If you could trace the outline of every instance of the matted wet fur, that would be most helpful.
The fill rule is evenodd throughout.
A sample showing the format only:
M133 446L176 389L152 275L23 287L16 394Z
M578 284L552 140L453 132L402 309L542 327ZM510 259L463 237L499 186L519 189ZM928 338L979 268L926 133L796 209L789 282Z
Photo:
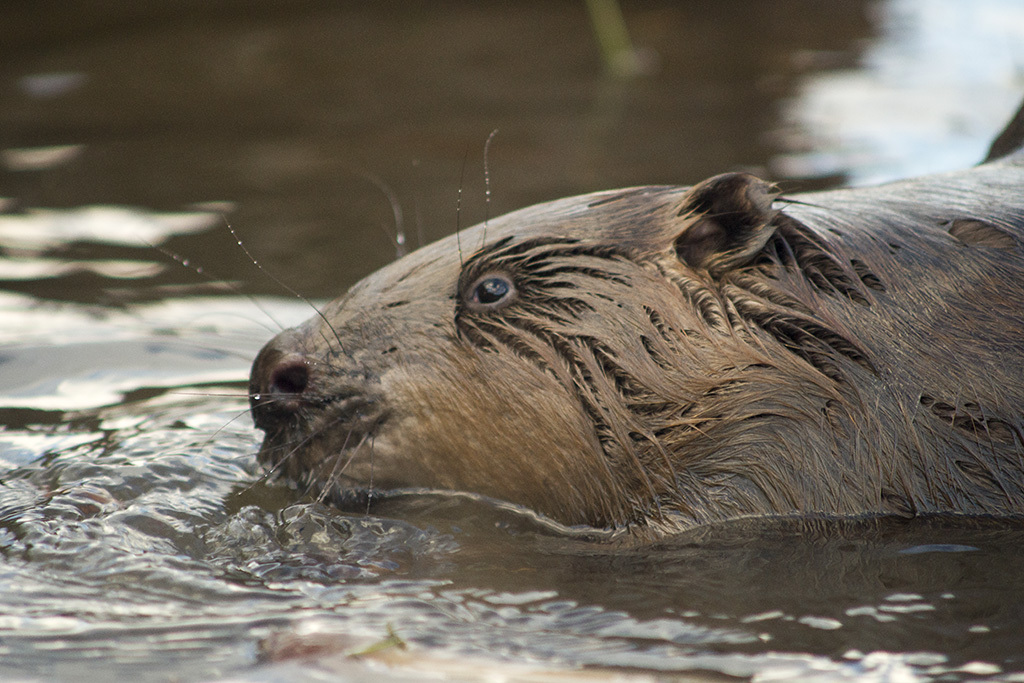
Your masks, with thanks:
M1024 506L1024 155L1020 151L972 169L873 187L781 197L762 180L741 173L718 176L692 187L641 187L564 199L517 211L461 233L462 254L453 236L412 253L366 278L301 327L283 332L265 346L253 365L251 388L254 422L267 433L259 457L277 473L343 501L365 500L367 492L414 488L473 492L525 506L565 524L621 529L649 539L683 528L740 516L958 513L976 515L1020 515Z

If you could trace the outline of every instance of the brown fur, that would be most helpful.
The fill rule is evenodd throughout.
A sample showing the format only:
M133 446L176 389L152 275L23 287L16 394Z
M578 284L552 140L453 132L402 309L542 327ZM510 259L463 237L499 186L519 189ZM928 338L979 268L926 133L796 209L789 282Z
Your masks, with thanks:
M359 492L415 488L469 491L527 506L563 523L626 529L646 538L717 520L754 515L968 514L1019 515L1024 506L1024 153L972 169L870 188L781 197L753 176L727 173L690 188L649 187L574 197L518 211L462 233L461 244L483 246L463 257L452 237L413 253L365 279L303 326L281 334L265 347L252 368L254 421L267 435L259 457L288 477L325 491Z

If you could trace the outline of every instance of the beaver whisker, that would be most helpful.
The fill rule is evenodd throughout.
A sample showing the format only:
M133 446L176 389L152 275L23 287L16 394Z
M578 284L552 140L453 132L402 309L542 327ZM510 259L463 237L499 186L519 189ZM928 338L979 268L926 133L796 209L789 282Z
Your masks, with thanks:
M204 450L210 446L218 436L237 420L249 416L250 412L249 410L243 410L232 417L208 435L208 437L202 442L201 449ZM205 396L210 394L201 394Z
M251 304L271 322L276 330L259 323L269 331L279 332L285 329L284 325L261 303L257 297L243 290L234 283L218 277L207 271L205 267L193 264L189 259L160 245L143 240L147 245L176 262L181 266L190 270L202 277L215 286L223 288L236 295L248 299Z
M350 448L348 444L355 430L350 430L346 436L339 450L342 453L349 452L349 457L343 461L340 457L333 458L333 466L330 472L324 475L322 469L318 471L315 478L319 483L319 492L316 498L317 502L322 502L327 498L329 488L337 487L346 469L351 465L358 451L371 436L365 433L359 435L359 442ZM371 448L370 454L371 472L373 456ZM372 476L368 487L372 492Z
M490 206L491 194L489 164L489 154L490 146L494 138L498 134L498 129L494 128L488 136L485 142L483 152L483 164L485 191L485 214L481 239L481 247L486 243L487 231L490 215Z
M250 252L225 216L224 221L226 227L235 240L236 244L257 268L262 273L273 282L308 305L325 324L328 330L330 330L342 353L344 353L344 346L338 333L324 314L310 299L285 283L267 270L263 266Z
M328 423L321 429L310 433L307 437L290 444L289 450L283 455L276 456L272 455L262 456L273 464L267 469L264 479L267 480L285 475L295 483L302 487L302 497L315 495L316 502L323 502L320 493L324 485L323 473L328 464L327 460L316 463L311 468L300 470L300 476L289 476L285 473L295 464L294 460L303 453L303 449L318 438L328 429L335 425ZM331 477L340 478L332 472Z
M267 448L265 443L260 451L261 461L270 463L270 467L266 469L266 480L280 476L285 466L289 464L288 460L301 452L302 447L311 442L317 435L311 434L296 443L292 444L284 444L271 448ZM281 451L285 451L283 455L277 454Z
M406 253L407 247L402 208L397 196L393 189L379 177L362 169L356 174L371 184L380 191L388 202L391 209L395 227L395 235L385 232L395 248L396 259L403 257Z
M322 441L325 435L329 435L343 425L346 429L346 435L339 451L344 452L351 440L356 436L363 438L372 433L385 417L385 413L372 398L350 391L316 401L305 401L293 423L281 430L283 434L299 434L303 437L295 441L289 439L275 445L265 442L260 457L271 464L271 473L276 474L303 471L315 480L327 462L322 461L311 469L305 469L301 457L309 447ZM321 419L327 409L335 413L330 419ZM314 420L319 423L313 427Z

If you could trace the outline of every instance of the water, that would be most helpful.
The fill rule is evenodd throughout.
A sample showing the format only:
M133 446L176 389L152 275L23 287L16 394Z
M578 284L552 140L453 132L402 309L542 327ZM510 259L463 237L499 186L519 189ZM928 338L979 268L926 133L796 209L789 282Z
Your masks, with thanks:
M626 4L633 40L655 54L653 72L626 82L603 75L582 2L502 7L474 3L350 5L300 0L288 4L183 2L166 8L97 2L59 9L9 5L0 24L0 638L0 678L26 680L420 680L427 674L548 680L583 666L588 677L790 680L1024 680L1024 530L1010 523L943 520L729 524L642 548L614 547L553 534L521 514L466 497L395 499L365 514L340 513L262 477L253 457L259 441L246 411L245 378L254 353L276 330L308 317L312 310L251 264L225 226L225 215L266 271L307 296L326 299L395 256L395 196L411 247L502 211L561 195L642 183L687 183L726 169L752 169L793 188L864 182L975 163L1024 90L1024 21L1015 2L875 2L780 2ZM484 205L482 150L496 127L490 152L491 204Z

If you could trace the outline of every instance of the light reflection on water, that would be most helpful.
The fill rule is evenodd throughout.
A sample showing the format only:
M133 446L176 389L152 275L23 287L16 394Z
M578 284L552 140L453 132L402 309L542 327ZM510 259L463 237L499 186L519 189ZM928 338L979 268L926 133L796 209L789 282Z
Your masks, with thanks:
M690 180L731 167L765 169L779 178L845 175L859 182L973 163L1018 100L1024 66L1021 8L1007 1L863 3L879 16L874 34L803 12L817 27L796 37L757 20L753 57L740 50L759 5L742 2L721 17L743 40L710 47L712 75L694 76L691 31L711 29L689 6L635 8L634 32L662 53L662 74L640 84L595 84L583 58L552 83L525 72L517 90L495 76L499 96L488 90L488 64L530 64L544 71L560 60L487 52L500 41L460 36L472 54L440 61L473 70L472 90L446 84L459 116L428 112L388 121L374 97L355 88L357 71L308 75L315 97L299 126L261 118L251 129L233 119L199 135L207 110L185 99L203 115L149 135L103 105L77 100L115 71L109 42L56 49L49 63L20 52L0 75L49 113L76 101L95 121L92 131L78 127L73 108L56 135L42 135L14 105L0 105L5 134L0 206L32 209L0 218L0 595L0 677L66 680L153 679L322 680L333 672L359 680L384 674L341 655L386 640L390 629L410 647L379 654L394 676L502 674L512 661L524 677L577 668L751 677L758 681L996 679L1024 670L1024 584L1019 573L1022 531L1012 525L944 522L731 526L643 549L611 548L553 536L524 518L470 499L388 501L368 515L339 513L260 477L244 387L250 358L274 331L310 316L307 304L263 295L255 302L148 247L168 244L217 278L279 293L238 251L219 218L229 212L275 273L296 273L304 291L330 295L360 276L383 248L365 245L391 217L349 172L331 176L331 150L356 145L370 172L396 182L407 215L431 236L451 230L455 197L467 140L480 144L496 123L489 97L522 117L504 122L491 168L497 196L513 203L612 185ZM391 47L402 73L434 72L426 51L437 25L413 13L402 26L411 56ZM288 15L245 52L257 62L293 43ZM308 133L318 118L356 124L347 137ZM423 91L394 90L409 103L437 98L437 83L428 79ZM233 145L261 179L254 191L234 164ZM657 122L644 132L633 102L673 104L646 114ZM320 642L318 665L285 656ZM218 55L245 39L214 37L207 48ZM273 90L289 82L268 72L252 91ZM350 91L343 107L328 98L334 81ZM475 24L473 12L445 20L493 29L493 18ZM110 196L159 211L103 206ZM684 110L675 93L687 88L698 104ZM171 43L185 24L154 37L155 44ZM597 103L564 95L600 89ZM775 8L795 27L801 10ZM160 164L181 154L185 171ZM666 29L689 36L687 41L666 40ZM815 42L832 30L836 44Z
M1024 5L1014 0L993 0L982 2L892 0L878 5L880 35L868 43L857 67L814 73L804 80L784 113L801 148L773 159L772 170L783 176L803 176L847 174L854 183L862 185L969 166L982 160L994 134L1020 101L1024 88Z

